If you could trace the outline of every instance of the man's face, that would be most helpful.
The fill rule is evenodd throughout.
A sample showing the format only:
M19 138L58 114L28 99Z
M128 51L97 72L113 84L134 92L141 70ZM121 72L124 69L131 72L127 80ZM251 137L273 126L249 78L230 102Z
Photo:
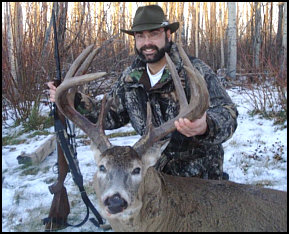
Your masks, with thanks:
M165 31L163 27L158 29L148 31L144 31L135 33L135 46L136 52L144 62L150 63L154 63L157 62L163 58L165 54L165 52L169 52L171 45L170 40L171 42L171 37L170 30Z

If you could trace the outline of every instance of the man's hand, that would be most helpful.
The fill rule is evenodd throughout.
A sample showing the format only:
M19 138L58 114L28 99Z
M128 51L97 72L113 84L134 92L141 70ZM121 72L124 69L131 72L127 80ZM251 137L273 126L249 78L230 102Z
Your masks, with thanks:
M55 102L55 97L56 87L54 86L54 82L51 81L47 83L47 85L49 88L49 92L50 100L51 102Z
M206 132L207 128L206 115L206 111L203 116L201 118L194 121L191 121L186 118L181 118L178 120L174 122L176 127L179 132L188 137L190 137L198 135L202 135Z

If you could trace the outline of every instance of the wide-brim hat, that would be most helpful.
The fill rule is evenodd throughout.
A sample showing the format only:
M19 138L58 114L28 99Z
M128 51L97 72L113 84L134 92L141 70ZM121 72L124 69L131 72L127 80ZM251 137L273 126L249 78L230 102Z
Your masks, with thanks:
M173 33L179 28L179 22L175 22L170 24L167 20L161 7L157 5L151 5L147 6L139 7L136 12L131 30L120 29L121 31L130 35L134 35L135 32L137 32L156 29L163 27L168 28L172 31L170 32Z

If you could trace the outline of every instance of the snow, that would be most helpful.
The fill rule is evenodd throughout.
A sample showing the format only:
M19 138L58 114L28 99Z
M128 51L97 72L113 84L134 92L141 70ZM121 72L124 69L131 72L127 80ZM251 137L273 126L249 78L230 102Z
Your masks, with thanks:
M252 184L280 190L287 191L287 127L282 129L280 126L273 124L273 120L269 120L265 119L260 116L250 116L248 113L251 107L249 102L244 96L240 90L232 89L227 91L236 104L239 112L238 123L238 127L232 138L223 144L225 152L224 165L224 171L228 173L231 181L248 184ZM33 151L47 136L37 136L22 144L2 146L2 231L12 232L17 231L45 231L41 219L46 218L48 215L53 196L48 190L48 186L54 183L58 175L54 173L53 166L57 159L56 150L40 164L27 166L18 164L17 157L23 151L27 153ZM77 139L77 148L79 164L84 180L84 184L89 197L94 205L96 198L91 185L95 169L95 165L93 156L90 150L90 146L83 143L83 139ZM78 188L74 183L69 172L65 181L71 211L67 221L73 224L77 224L81 222L86 214L86 209L81 199ZM126 137L118 137L110 139L113 145L133 145L139 138L139 136L130 136ZM82 226L77 228L69 227L59 232L84 231L103 231L88 221ZM4 128L2 130L2 136L19 131L22 127L12 128ZM131 124L120 129L109 131L105 133L133 131ZM53 135L53 128L48 129ZM93 217L91 211L89 217Z

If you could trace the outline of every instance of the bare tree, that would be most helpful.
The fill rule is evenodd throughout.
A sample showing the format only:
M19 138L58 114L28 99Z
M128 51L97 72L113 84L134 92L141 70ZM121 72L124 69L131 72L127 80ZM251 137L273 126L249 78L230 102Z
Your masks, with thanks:
M196 3L195 12L196 10L195 16L196 14L195 23L195 38L194 36L195 40L195 56L198 57L199 55L199 17L200 3L198 2Z
M219 31L220 45L221 61L220 67L223 68L225 64L224 57L224 44L223 37L224 39L223 24L224 20L223 19L222 4L225 4L223 3L219 3Z
M253 46L254 54L253 52L254 62L254 67L257 69L259 69L260 63L260 57L261 39L261 4L260 2L256 2L254 3L255 19L255 24L254 37Z
M6 14L5 16L7 28L7 38L8 54L8 58L10 62L11 75L15 82L16 82L17 77L16 72L16 63L14 54L13 49L14 42L12 34L11 16L11 4L10 2L6 2Z
M210 63L213 69L215 70L218 65L219 67L219 64L216 58L218 57L217 54L216 48L217 38L217 30L216 13L216 2L210 2L210 33L209 31L210 39L210 51L212 54L211 59L211 63Z
M14 51L16 69L16 73L17 85L20 87L24 86L23 85L23 62L22 53L23 33L23 22L22 7L20 2L15 2L14 4L13 2L14 8L14 31L13 33L15 46Z
M281 1L278 5L279 8L278 13L278 26L277 31L276 44L277 48L279 51L280 54L280 49L282 45L282 27L283 15L283 11L284 3L282 2Z
M283 24L282 40L281 59L281 72L282 74L285 68L286 68L287 58L287 2L284 2L284 7Z
M236 2L228 2L228 48L228 52L229 56L228 61L228 73L227 75L232 78L235 78L236 76L237 55L236 34Z
M206 53L207 60L209 58L210 51L209 46L208 36L207 36L210 29L209 16L208 12L209 12L208 8L208 4L209 3L205 2L203 4L203 11L205 23L206 32L204 38L204 42ZM208 61L209 63L210 59L206 61Z

